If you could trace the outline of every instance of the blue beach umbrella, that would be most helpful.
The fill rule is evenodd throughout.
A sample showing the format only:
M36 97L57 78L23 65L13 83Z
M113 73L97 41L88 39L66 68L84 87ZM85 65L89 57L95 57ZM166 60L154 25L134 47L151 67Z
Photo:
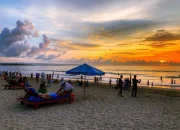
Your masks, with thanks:
M95 76L96 75L101 76L105 74L106 73L96 68L85 63L85 64L80 65L67 71L66 70L66 74L79 75L84 75L87 76L85 75L91 76ZM84 88L84 97L85 95L85 86ZM85 76L84 78L86 78Z
M86 64L83 64L74 68L67 71L66 70L66 74L78 75L83 74L81 75L95 76L96 75L101 76L105 74L104 72L96 68L85 63Z

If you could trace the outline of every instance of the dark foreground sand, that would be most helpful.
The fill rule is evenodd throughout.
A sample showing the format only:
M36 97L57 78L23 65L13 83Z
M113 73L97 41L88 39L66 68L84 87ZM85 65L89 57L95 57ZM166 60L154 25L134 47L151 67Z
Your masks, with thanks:
M139 130L180 130L180 91L176 90L167 90L147 88L143 88L139 89L137 98L131 98L131 91L124 90L123 93L124 97L118 97L117 94L119 90L112 89L105 85L91 85L86 91L86 98L83 98L83 88L75 85L75 91L74 91L77 96L77 101L72 104L55 104L42 106L36 110L30 107L20 105L20 103L15 99L18 97L24 96L24 90L5 90L2 84L6 84L5 80L0 79L0 130L82 130ZM51 88L48 88L48 92L54 92L58 90L58 84L53 84ZM30 80L30 83L34 86L37 91L38 85L34 80Z

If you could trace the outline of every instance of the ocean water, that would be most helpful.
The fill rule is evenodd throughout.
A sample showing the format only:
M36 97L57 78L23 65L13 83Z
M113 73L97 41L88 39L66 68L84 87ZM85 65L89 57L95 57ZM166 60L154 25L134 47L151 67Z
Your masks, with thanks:
M140 85L144 85L143 86L147 84L147 80L149 80L150 84L150 86L153 81L154 87L165 86L172 86L171 84L171 79L175 80L175 85L172 85L178 87L180 87L180 66L94 66L96 67L99 69L100 69L106 73L104 74L106 75L102 76L103 80L103 82L107 82L111 79L115 84L116 78L118 78L122 73L124 79L125 78L129 78L131 73L133 79L133 75L137 75L137 79L141 79L141 81ZM1 65L0 67L0 71L19 71L23 74L22 75L30 77L30 74L33 73L35 77L35 73L39 73L44 72L47 74L52 74L54 71L54 78L56 78L58 73L60 78L63 77L68 79L71 78L80 78L80 75L74 76L65 74L65 71L77 66L73 65L69 65L47 66L22 66L16 65L18 66L9 66ZM91 76L86 76L86 79L91 80L92 80L95 78ZM163 78L163 82L161 82L160 77L161 75Z

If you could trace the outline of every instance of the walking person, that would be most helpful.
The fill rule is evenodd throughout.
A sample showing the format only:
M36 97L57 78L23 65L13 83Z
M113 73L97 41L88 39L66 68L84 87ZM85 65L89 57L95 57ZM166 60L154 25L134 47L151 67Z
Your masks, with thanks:
M119 97L119 94L122 98L123 97L122 94L123 81L122 79L123 77L121 74L119 81L119 85L118 83L120 90L118 94Z
M132 78L133 86L132 95L130 96L134 97L132 96L136 97L137 91L137 83L140 83L141 81L141 79L137 80L136 77L136 76L135 74L133 80Z

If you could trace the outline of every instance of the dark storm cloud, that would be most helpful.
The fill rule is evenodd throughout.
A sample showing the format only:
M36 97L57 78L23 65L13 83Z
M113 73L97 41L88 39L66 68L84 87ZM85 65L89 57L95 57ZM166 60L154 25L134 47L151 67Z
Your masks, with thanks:
M173 46L178 44L173 43L169 43L161 42L155 42L151 43L148 45L154 48L163 48Z
M20 57L23 52L28 51L29 48L30 50L30 46L28 42L27 44L26 40L24 43L15 43L11 45L7 48L2 51L2 54L4 54L4 56L9 57Z
M101 46L97 44L85 43L69 43L68 45L76 47L89 48L99 47Z
M123 39L125 35L126 36L130 36L130 35L135 33L146 29L153 28L161 24L163 24L163 22L152 21L148 20L115 20L113 21L104 22L98 23L86 23L88 27L93 29L95 29L91 31L92 35L92 38L99 38L97 39L106 38L113 38L115 37L119 39Z
M161 41L169 41L180 40L180 33L173 33L169 31L165 30L158 30L154 33L156 34L153 34L153 35L146 38L145 39L144 41L156 41L154 42Z

